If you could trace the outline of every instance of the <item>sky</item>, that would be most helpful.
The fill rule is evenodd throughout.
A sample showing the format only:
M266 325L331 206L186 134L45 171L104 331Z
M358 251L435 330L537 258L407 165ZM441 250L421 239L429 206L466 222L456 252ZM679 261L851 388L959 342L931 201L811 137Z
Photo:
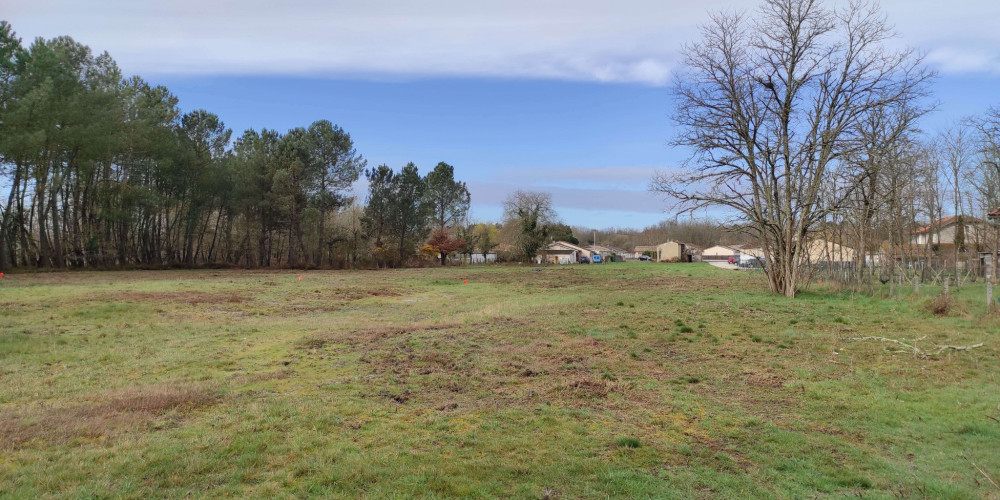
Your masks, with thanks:
M561 220L575 226L640 228L673 217L669 203L646 190L655 171L680 167L688 153L669 147L672 136L670 83L683 43L696 40L711 11L754 9L754 0L621 0L614 2L588 0L416 1L398 0L339 1L321 0L266 1L0 0L0 13L25 41L68 34L98 52L108 51L126 74L139 74L152 83L165 85L179 97L182 110L206 109L219 115L237 136L246 128L285 130L325 118L345 128L371 166L384 163L397 168L412 160L426 173L441 160L455 166L456 177L468 183L473 199L472 217L484 221L500 219L502 199L516 189L550 192ZM1000 3L993 0L884 0L882 9L900 34L892 44L919 48L940 75L933 88L939 109L922 123L930 133L1000 102ZM364 185L355 186L363 199Z

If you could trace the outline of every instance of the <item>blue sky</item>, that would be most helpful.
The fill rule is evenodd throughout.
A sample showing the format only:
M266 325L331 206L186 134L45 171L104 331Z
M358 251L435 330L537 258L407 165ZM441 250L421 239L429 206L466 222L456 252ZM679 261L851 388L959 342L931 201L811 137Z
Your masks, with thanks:
M410 161L427 170L441 160L456 166L456 175L469 184L474 200L473 216L481 221L500 218L502 199L517 188L551 191L561 216L572 224L639 226L662 220L663 203L645 189L655 169L674 164L681 158L666 146L669 133L669 93L665 88L634 84L608 84L553 81L453 78L388 82L309 78L232 76L227 77L156 78L179 96L185 109L203 107L219 114L235 131L264 127L284 130L326 117L350 131L359 151L374 165L384 163L397 168Z
M623 0L619 2L506 0L481 2L380 0L371 2L228 0L175 0L168 2L37 0L31 2L0 0L0 12L26 40L67 34L99 51L108 50L125 71L171 88L185 111L203 108L218 114L237 135L244 129L266 127L282 131L320 119L332 120L352 134L358 149L372 165L384 163L396 168L412 160L425 171L441 160L456 166L456 176L468 183L473 195L473 216L481 221L499 218L501 200L514 189L549 190L562 220L574 225L640 227L665 219L666 204L645 190L654 170L677 166L686 154L667 147L671 137L669 80L683 42L697 38L696 26L706 21L708 9L747 9L756 3L751 0ZM884 0L883 8L902 35L893 43L919 47L942 76L933 87L940 110L924 122L929 132L1000 102L1000 32L993 23L973 21L1000 18L1000 1Z

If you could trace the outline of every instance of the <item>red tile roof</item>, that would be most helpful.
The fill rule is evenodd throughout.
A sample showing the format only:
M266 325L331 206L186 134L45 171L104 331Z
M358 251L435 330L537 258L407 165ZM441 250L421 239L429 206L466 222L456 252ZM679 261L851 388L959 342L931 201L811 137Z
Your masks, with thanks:
M914 231L914 234L924 233L934 228L942 228L956 223L959 216L949 216L941 219L928 225L921 227ZM966 224L983 223L980 219L965 215L967 216L962 216ZM995 214L1000 217L1000 209L990 213L991 216Z
M916 234L926 232L930 230L935 227L943 227L948 225L957 220L957 216L950 216L941 219L928 225L918 228L914 233Z

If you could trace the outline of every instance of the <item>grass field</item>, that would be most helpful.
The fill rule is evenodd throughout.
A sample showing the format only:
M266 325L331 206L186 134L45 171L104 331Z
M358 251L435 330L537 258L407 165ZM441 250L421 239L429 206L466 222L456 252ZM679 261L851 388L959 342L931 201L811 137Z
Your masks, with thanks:
M490 498L798 498L858 496L868 498L1000 498L1000 419L1000 320L983 317L981 285L956 292L967 303L949 316L935 316L924 307L935 290L900 300L877 299L819 288L792 300L767 294L763 279L754 273L722 271L699 264L661 265L644 263L554 267L496 267L324 272L168 271L7 275L0 283L0 497L247 497ZM892 343L843 341L861 335L920 340L918 346L984 344L982 348L927 357L903 353Z

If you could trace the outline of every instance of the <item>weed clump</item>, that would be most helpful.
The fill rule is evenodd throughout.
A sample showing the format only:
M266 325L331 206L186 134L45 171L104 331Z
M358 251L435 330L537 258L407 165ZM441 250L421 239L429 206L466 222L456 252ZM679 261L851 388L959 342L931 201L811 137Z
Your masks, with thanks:
M628 448L638 448L642 445L639 439L631 437L621 437L616 439L616 443L619 447Z

